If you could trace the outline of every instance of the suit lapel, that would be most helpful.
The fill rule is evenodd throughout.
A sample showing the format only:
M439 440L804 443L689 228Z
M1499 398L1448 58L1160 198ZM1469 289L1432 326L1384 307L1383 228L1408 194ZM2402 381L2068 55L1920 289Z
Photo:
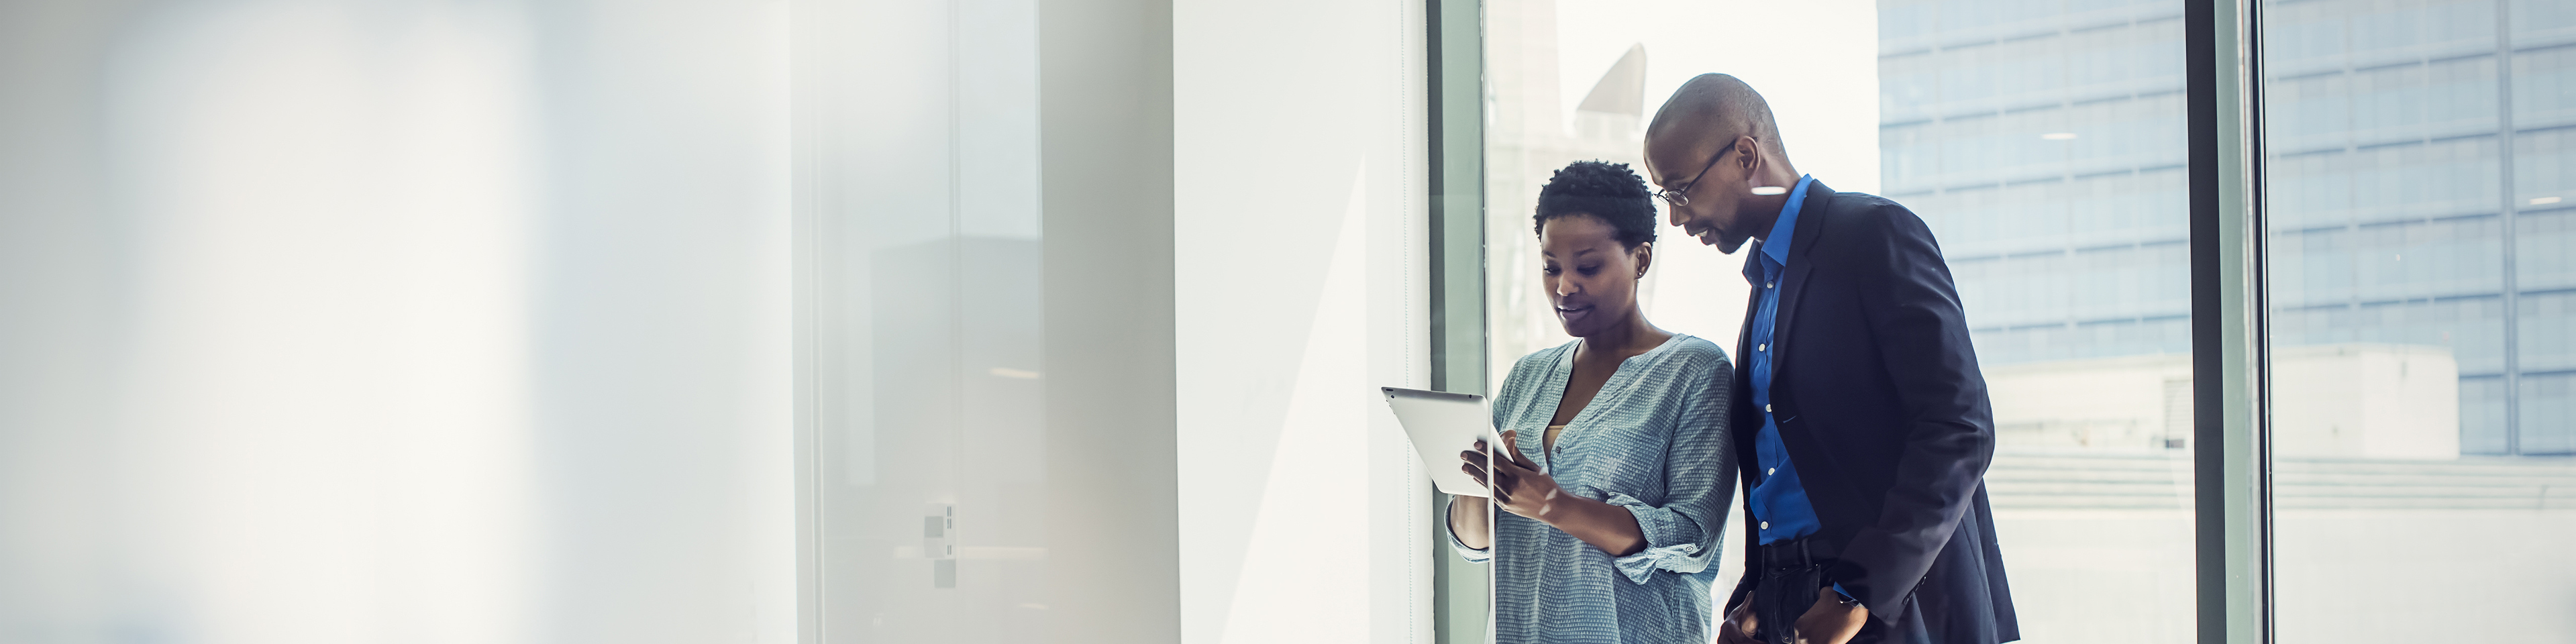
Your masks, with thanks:
M1750 356L1752 328L1759 307L1751 305L1760 295L1761 253L1758 245L1750 248L1744 271L1747 277L1748 299L1734 355L1733 401L1739 403L1731 406L1736 415L1729 422L1735 427L1759 427L1758 417L1752 411L1752 362ZM1733 432L1737 451L1745 462L1751 462L1755 454L1754 432L1750 431ZM1752 486L1754 468L1748 464L1739 473L1747 490Z
M1833 192L1820 181L1811 181L1800 209L1787 264L1780 285L1780 300L1774 323L1772 350L1775 356L1786 355L1795 327L1796 312L1806 290L1805 285L1815 265L1809 251L1816 244L1823 228L1825 213L1833 197ZM1772 378L1776 398L1785 361L1774 358Z

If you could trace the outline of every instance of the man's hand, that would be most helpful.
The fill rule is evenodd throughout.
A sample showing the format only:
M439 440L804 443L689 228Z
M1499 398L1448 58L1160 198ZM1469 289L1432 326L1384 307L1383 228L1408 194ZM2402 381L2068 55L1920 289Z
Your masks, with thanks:
M1752 609L1753 601L1751 597L1747 597L1720 623L1716 640L1718 644L1760 644L1757 633L1757 617Z
M1800 644L1845 644L1857 634L1870 618L1865 606L1843 604L1840 593L1830 587L1819 589L1817 602L1797 620L1794 640Z

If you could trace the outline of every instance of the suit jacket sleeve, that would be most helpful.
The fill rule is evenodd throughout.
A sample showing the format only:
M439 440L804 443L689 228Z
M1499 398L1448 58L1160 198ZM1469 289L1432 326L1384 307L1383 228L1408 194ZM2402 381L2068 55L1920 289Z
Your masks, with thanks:
M1893 482L1874 524L1861 528L1839 554L1832 577L1880 619L1891 623L1968 511L1993 453L1994 435L1990 407L1954 284L1930 231L1916 215L1890 203L1872 210L1855 236L1860 245L1852 251L1869 327L1904 412L1903 444Z

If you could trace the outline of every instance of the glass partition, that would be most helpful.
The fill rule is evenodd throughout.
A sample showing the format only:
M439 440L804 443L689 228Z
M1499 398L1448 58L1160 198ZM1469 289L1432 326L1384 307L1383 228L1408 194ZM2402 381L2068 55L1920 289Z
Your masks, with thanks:
M2532 0L2306 1L2264 2L2262 24L2269 283L2276 624L2284 642L2530 641L2576 633L2576 549L2576 410L2568 403L2576 365L2569 338L2576 338L2576 271L2570 271L2576 179L2576 6Z
M814 566L811 621L821 642L1048 641L1050 613L1046 450L1038 164L1038 80L1035 5L1023 0L962 0L938 3L815 2L799 5L797 60L799 120L797 166L803 189L798 198L804 238L811 450Z

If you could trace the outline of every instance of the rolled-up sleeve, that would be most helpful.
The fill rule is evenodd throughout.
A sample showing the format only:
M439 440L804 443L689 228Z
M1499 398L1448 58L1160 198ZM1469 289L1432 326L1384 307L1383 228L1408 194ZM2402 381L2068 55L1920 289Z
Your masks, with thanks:
M1727 426L1732 369L1722 357L1686 379L1664 464L1666 494L1662 506L1653 505L1626 493L1612 492L1602 501L1628 509L1635 517L1647 546L1637 552L1614 559L1617 569L1633 583L1645 584L1657 569L1684 574L1698 573L1708 568L1720 548L1726 514L1724 505L1731 497L1736 465Z

